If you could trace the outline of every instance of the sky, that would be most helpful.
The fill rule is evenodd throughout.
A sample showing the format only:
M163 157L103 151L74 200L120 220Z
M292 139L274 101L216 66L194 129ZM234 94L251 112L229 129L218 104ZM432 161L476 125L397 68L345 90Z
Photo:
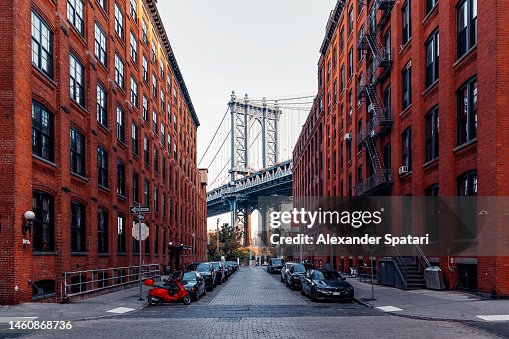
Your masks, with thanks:
M315 95L317 90L317 64L319 57L319 50L325 34L325 28L330 13L337 0L158 0L158 8L201 124L198 130L198 159L200 159L226 109L232 90L235 90L238 97L248 93L250 97L280 97L304 94ZM210 224L215 227L215 217Z

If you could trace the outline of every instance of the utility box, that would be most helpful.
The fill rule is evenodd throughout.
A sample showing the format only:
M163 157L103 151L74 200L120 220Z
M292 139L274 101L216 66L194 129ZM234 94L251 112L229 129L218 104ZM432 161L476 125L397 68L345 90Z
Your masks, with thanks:
M424 275L426 283L426 287L429 289L439 290L443 290L445 289L445 285L443 279L443 275L441 270L440 267L436 266L425 268Z

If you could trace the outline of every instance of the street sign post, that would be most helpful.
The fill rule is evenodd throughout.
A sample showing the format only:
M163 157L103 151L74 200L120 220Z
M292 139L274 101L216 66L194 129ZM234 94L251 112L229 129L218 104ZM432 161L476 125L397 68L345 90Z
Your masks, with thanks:
M130 207L130 214L135 214L138 218L138 222L133 222L133 230L132 234L135 239L139 241L139 300L141 301L143 300L142 293L142 240L145 240L149 235L149 230L146 224L140 222L144 219L144 213L150 213L151 211L150 206L141 206L135 203L136 205Z
M131 206L130 209L130 214L138 214L149 213L151 212L151 208L148 206Z
M133 227L132 232L133 236L136 240L140 240L143 241L147 239L149 235L149 230L148 226L144 223L137 223L133 222ZM140 231L139 227L140 229L141 227L141 233Z

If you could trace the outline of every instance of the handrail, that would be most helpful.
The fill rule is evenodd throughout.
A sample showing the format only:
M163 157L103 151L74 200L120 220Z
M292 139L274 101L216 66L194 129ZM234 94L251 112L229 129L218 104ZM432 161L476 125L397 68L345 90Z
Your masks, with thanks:
M423 261L424 263L425 268L433 267L425 255L420 247L416 244L414 244L414 247L417 252L417 255L420 261Z

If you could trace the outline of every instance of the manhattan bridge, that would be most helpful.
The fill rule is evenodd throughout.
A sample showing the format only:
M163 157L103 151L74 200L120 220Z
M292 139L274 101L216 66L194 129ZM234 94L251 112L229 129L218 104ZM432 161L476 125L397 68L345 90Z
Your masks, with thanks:
M247 94L239 99L233 91L228 106L212 138L199 162L199 166L209 169L209 182L207 192L208 218L230 213L230 225L238 226L243 232L242 245L250 246L253 237L257 246L265 246L266 242L268 212L266 206L259 206L259 197L274 196L292 196L292 152L315 99L315 95L303 95L290 97L268 98L250 98ZM258 213L258 233L253 235L251 218L254 213Z

